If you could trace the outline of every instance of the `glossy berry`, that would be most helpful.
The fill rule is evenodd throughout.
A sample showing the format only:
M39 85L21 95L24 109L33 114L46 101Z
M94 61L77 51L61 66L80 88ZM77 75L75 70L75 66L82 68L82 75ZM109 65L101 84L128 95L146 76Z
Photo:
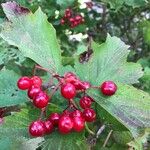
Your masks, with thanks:
M72 10L68 8L68 9L65 10L65 18L70 18L72 14Z
M35 121L31 123L29 127L29 131L30 135L36 137L43 136L45 133L45 127L43 122L39 120L40 121Z
M83 90L86 90L90 88L91 86L91 84L89 82L85 81L83 83L82 81Z
M69 20L72 24L75 20L74 18L69 18Z
M80 22L82 20L82 16L80 15L76 15L75 18L76 21Z
M73 84L69 83L65 83L67 84L62 85L61 89L61 93L63 97L67 99L71 99L75 97L76 95L76 90Z
M65 81L68 83L72 83L74 86L75 81L76 83L77 78L75 74L71 72L67 72L64 76Z
M41 86L42 84L42 79L41 78L37 76L33 76L31 79L32 83L32 85Z
M85 120L85 121L89 122L93 122L96 118L96 114L94 110L90 108L86 108L83 112L83 116Z
M101 92L105 95L110 96L114 94L115 94L115 93L117 89L117 85L112 81L106 81L103 83L102 84L100 88Z
M51 113L50 117L49 118L49 119L55 127L56 126L57 126L59 122L60 116L60 114L56 113Z
M31 81L32 80L28 77L24 76L25 77L21 77L18 81L17 84L18 88L22 90L26 90L30 88L32 84Z
M72 119L74 117L82 117L83 114L82 113L80 110L76 110L72 112L71 115Z
M50 134L52 131L53 133L54 127L51 121L47 120L49 121L45 121L44 123L45 127L45 134Z
M28 96L31 100L32 99L40 92L41 92L41 88L39 86L35 85L34 85L30 88L29 88L28 92Z
M72 121L73 119L73 127L74 131L79 132L80 132L84 129L85 125L85 122L83 118L81 117L73 117Z
M73 85L75 86L76 90L83 90L83 84L82 83L78 78L74 83Z
M34 98L33 103L37 108L43 108L47 106L48 104L49 99L48 95L44 92L42 92L38 93Z
M92 103L91 99L87 96L85 96L81 98L79 102L81 107L81 108L85 109L86 108L90 108Z
M72 129L73 127L73 123L72 119L68 116L62 116L59 121L59 123L58 128L60 133L65 134L69 133Z

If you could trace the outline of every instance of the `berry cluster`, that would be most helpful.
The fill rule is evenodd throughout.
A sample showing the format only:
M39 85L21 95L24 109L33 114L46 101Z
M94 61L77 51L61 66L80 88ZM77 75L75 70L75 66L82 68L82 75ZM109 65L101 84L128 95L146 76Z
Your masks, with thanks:
M28 97L32 100L33 100L34 107L35 105L36 107L41 109L46 107L47 106L49 101L49 97L46 92L43 91L41 87L42 83L42 79L40 77L36 76L34 76L31 78L24 76L25 77L21 77L18 81L17 84L19 89L24 90L28 90L28 93L27 91Z
M86 81L81 81L75 74L71 72L68 72L63 75L65 76L54 75L53 77L57 79L58 81L58 86L56 86L55 91L55 92L59 89L60 89L61 95L68 101L68 105L67 107L61 114L56 112L50 114L50 116L44 122L40 117L37 121L33 121L30 125L29 128L29 132L31 135L36 137L45 135L46 134L50 134L55 129L59 131L60 133L65 134L72 132L70 131L80 132L84 130L85 126L85 122L91 122L95 121L96 117L96 115L95 111L91 108L94 101L91 97L86 94L86 90L90 88L94 88L96 87L92 87L90 83ZM28 96L31 100L32 101L34 106L42 110L41 111L41 112L45 111L46 108L52 96L53 95L49 96L42 88L42 80L40 77L36 76L31 77L31 78L24 76L19 79L17 83L19 89L24 90L28 90ZM99 87L98 87L104 95L109 96L113 95L116 92L117 88L116 84L112 81L106 81ZM80 95L79 103L80 107L79 108L74 99L76 96L78 92L78 98Z
M60 19L60 24L63 25L66 23L67 24L72 28L76 27L77 26L82 23L84 23L84 19L81 15L77 14L74 13L72 9L69 8L65 10L65 14L61 20Z

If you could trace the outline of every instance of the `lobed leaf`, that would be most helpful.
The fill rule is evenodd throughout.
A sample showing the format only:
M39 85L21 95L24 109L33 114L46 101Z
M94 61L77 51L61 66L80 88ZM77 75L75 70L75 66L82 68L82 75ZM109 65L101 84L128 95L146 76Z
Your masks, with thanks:
M143 75L142 68L140 64L129 62L126 61L127 57L129 53L128 49L129 47L117 37L112 37L108 35L106 42L100 45L97 44L93 42L92 45L93 52L92 56L89 61L82 64L77 60L76 59L75 66L76 72L80 77L81 79L89 81L94 85L99 85L104 81L108 80L112 80L115 82L119 81L120 82L130 84L137 83L139 78Z
M0 36L5 40L11 45L17 46L24 56L30 58L40 65L52 71L57 72L61 70L61 52L56 37L56 32L52 25L47 21L47 16L42 12L40 8L33 14L26 8L24 8L20 6L15 2L8 2L2 4L3 9L8 19L8 21L3 24L2 29Z

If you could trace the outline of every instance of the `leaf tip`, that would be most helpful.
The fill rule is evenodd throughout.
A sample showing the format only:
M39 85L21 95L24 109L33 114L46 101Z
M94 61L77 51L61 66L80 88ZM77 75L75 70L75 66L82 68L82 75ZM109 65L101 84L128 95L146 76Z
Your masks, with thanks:
M4 11L8 18L8 19L12 16L20 15L29 13L30 12L29 9L26 8L21 6L17 3L14 1L10 2L2 3L1 5Z

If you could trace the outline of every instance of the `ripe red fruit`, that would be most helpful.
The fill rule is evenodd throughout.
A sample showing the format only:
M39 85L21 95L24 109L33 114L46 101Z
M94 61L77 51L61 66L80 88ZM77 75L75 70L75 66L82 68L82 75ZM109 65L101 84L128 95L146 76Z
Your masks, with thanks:
M81 98L79 102L81 107L81 108L85 109L86 108L90 108L92 103L91 99L87 96L85 96Z
M92 85L88 82L87 81L83 81L82 83L83 87L84 90L89 89L91 86Z
M64 76L65 81L73 84L76 82L77 78L75 74L71 72L67 72Z
M81 15L77 15L76 17L75 15L75 20L79 22L82 20L82 16Z
M76 90L73 84L69 83L65 83L67 84L62 85L61 89L61 93L63 97L67 99L71 99L75 97L76 95Z
M33 76L31 79L33 85L41 86L42 84L42 79L41 78L37 76Z
M91 86L89 82L84 81L80 81L79 79L75 81L77 82L74 83L74 85L77 91L78 90L85 90L89 88L91 87L89 86Z
M72 24L75 20L74 18L69 18L69 20Z
M68 9L65 10L65 18L70 18L72 14L72 10L68 8Z
M72 112L71 115L72 119L74 117L82 117L83 114L82 113L80 110L76 110Z
M115 93L117 89L117 85L112 81L107 81L103 82L100 88L101 92L105 95L110 96L114 94L115 94Z
M56 113L51 113L50 117L49 115L49 119L55 127L56 126L57 126L59 122L60 116L60 114Z
M32 80L28 77L24 76L25 77L21 77L18 81L17 84L18 88L22 90L26 90L30 88L32 84L31 81Z
M83 89L82 80L81 82L78 78L74 83L73 85L75 86L76 90L82 90Z
M90 108L86 108L83 112L83 116L85 120L85 121L89 122L93 122L96 118L96 114L94 110Z
M33 100L33 104L38 108L43 108L47 106L48 104L49 98L47 94L44 92L42 91L36 95Z
M65 134L69 133L72 129L73 127L73 123L72 119L68 116L62 116L59 121L59 123L58 128L60 133Z
M60 22L61 25L64 25L65 21L64 19L61 19Z
M29 88L28 92L28 96L31 100L32 99L40 92L41 92L41 88L39 86L35 85L34 85L30 88Z
M29 131L30 135L34 136L35 137L43 136L45 132L45 127L43 121L37 120L39 121L35 121L31 123L29 127Z
M85 122L83 118L81 117L74 117L73 120L73 128L76 132L80 132L84 129L85 125Z
M45 128L45 134L50 134L54 129L54 127L51 121L48 120L44 122Z

